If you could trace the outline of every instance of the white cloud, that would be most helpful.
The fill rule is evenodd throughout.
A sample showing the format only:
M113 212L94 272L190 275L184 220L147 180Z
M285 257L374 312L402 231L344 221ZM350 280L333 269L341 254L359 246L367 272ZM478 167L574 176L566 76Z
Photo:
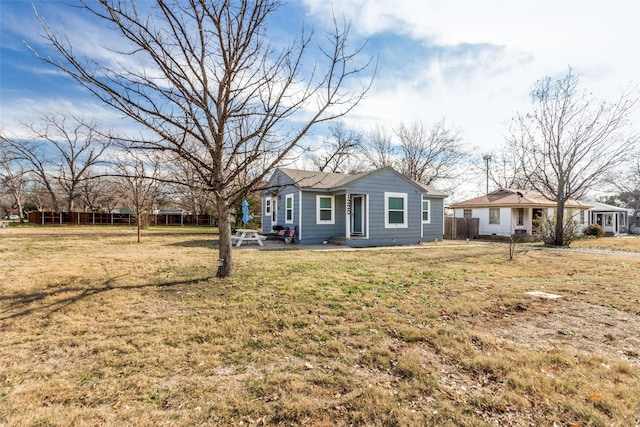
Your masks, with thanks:
M331 11L352 21L352 31L361 37L370 39L395 34L402 43L395 48L401 53L410 42L433 48L436 54L410 58L409 63L381 63L373 92L349 120L358 124L419 119L431 122L444 117L462 127L469 144L489 147L502 143L505 123L518 111L527 111L530 106L528 94L535 81L547 75L565 75L570 65L582 78L583 88L593 92L597 97L614 100L627 85L640 79L640 1L576 1L572 0L554 1L420 1L354 0L304 0L310 16L321 21L331 20ZM409 77L386 71L405 67L418 71Z

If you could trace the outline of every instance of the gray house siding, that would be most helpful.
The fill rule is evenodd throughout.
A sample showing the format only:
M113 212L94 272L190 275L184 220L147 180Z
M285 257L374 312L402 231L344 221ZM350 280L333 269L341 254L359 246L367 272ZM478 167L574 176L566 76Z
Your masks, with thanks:
M277 203L277 225L290 228L297 227L298 231L296 242L303 244L319 244L332 238L345 240L347 245L354 247L417 244L422 241L442 240L443 231L443 215L444 193L428 194L430 190L404 177L390 168L384 168L377 171L349 179L334 175L312 176L307 187L299 188L288 175L279 170L274 175L270 181L271 189L263 194L263 200L274 195L272 201ZM386 193L395 193L406 200L406 209L403 213L406 220L404 224L387 224ZM318 195L334 197L334 205L332 223L318 223ZM293 222L285 223L287 194L293 195ZM422 199L430 201L430 223L422 223ZM271 231L273 225L263 206L263 232L267 233ZM289 174L296 179L305 179L305 171L289 170ZM348 216L346 207L347 193L350 197L351 211ZM359 211L362 222L355 219ZM356 229L352 222L363 225ZM331 184L325 185L331 179L335 180Z
M302 191L302 227L300 227L300 243L305 244L320 244L331 237L345 234L345 195L337 195L330 193L307 191ZM317 224L317 195L330 196L334 196L335 200L334 217L334 224Z
M297 189L293 184L290 178L277 169L270 182L273 186L273 190L263 192L262 197L262 233L268 233L272 232L273 226L278 225L292 228L297 225L298 215ZM285 224L286 206L286 194L294 194L294 224ZM267 214L265 204L266 198L271 198L271 210L276 209L276 222L272 221L272 214Z
M437 238L439 242L443 239L444 229L444 199L440 198L430 198L426 195L424 200L430 200L430 223L423 224L423 237L422 241L427 242L433 242Z

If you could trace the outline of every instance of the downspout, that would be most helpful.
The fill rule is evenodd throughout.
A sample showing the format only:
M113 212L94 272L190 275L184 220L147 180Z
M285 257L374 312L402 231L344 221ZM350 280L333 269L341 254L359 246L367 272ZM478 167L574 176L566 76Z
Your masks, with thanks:
M421 194L420 211L420 222L419 220L420 226L421 235L420 237L422 241L424 238L424 226L423 219L424 199L424 194Z

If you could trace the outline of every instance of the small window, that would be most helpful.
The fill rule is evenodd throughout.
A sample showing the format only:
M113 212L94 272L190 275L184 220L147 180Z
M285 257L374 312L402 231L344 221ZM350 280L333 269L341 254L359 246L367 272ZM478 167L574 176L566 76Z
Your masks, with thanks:
M580 222L581 224L585 224L585 212L586 211L582 210L580 212Z
M524 224L524 208L518 208L518 213L517 211L518 216L517 223L518 226L523 226Z
M317 204L317 224L335 224L335 200L334 196L317 196L316 202Z
M422 203L422 222L425 223L430 223L430 200L423 200Z
M293 223L293 210L294 196L293 194L290 194L286 195L285 216L285 223L289 223L289 224Z
M466 220L471 220L472 218L472 210L470 209L464 209L463 212L463 218Z
M624 214L620 214L619 216L620 226L624 226L626 225L625 216Z
M385 193L385 228L408 228L407 215L407 193Z
M271 214L271 198L269 197L270 198L265 198L265 216L270 216Z
M489 224L500 224L500 208L490 208L489 211Z

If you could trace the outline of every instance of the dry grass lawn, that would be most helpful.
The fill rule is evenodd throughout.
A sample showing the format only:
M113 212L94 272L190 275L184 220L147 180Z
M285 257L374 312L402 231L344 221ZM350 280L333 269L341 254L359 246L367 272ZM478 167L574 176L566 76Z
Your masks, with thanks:
M155 228L144 231L142 244L137 244L133 228L63 227L12 227L0 230L0 426L198 425L419 426L547 425L570 426L638 426L640 420L640 256L537 250L521 245L510 262L507 245L437 245L415 249L336 251L283 250L279 251L235 250L236 275L230 280L215 280L216 238L211 229ZM527 295L528 290L562 295L554 300Z

